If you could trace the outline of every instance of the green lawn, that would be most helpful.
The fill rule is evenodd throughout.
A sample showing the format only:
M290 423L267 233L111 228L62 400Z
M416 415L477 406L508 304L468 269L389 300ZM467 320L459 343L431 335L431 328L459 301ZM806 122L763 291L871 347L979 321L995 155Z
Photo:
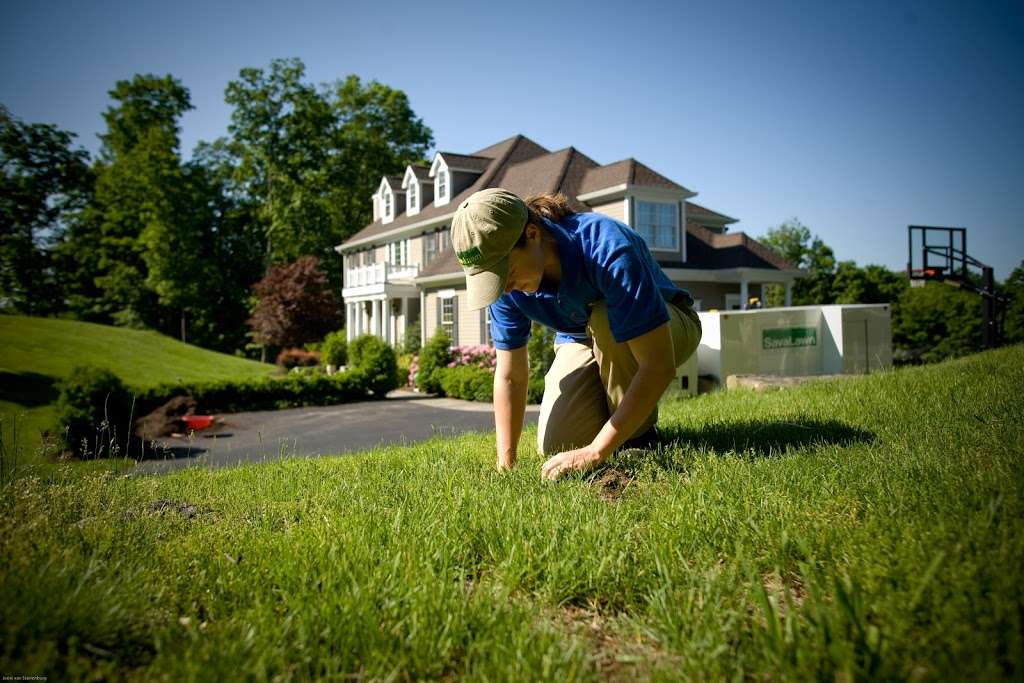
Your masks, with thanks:
M164 382L210 379L231 379L272 374L278 370L275 366L199 348L151 331L135 330L61 319L8 315L0 315L0 415L6 440L15 425L20 435L16 442L27 462L37 460L41 431L52 428L54 420L53 403L57 397L55 382L69 373L76 364L91 364L108 368L120 376L128 385L141 388ZM9 439L3 443L14 446Z
M552 484L540 482L533 427L524 433L520 465L508 475L494 472L493 434L472 434L344 457L289 460L214 471L193 469L155 478L57 469L45 478L18 478L0 498L0 608L5 626L0 670L74 681L92 676L136 680L474 679L479 680L1019 680L1024 674L1024 429L1024 347L1018 346L946 363L765 394L736 391L664 404L660 426L677 441L657 450L613 459L615 469Z

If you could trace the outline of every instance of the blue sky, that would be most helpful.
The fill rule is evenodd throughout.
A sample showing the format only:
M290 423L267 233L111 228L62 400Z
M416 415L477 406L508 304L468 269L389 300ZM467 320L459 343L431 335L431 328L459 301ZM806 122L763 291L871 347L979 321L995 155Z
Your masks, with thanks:
M183 153L189 155L196 142L224 135L231 110L223 102L224 87L244 66L266 67L274 57L300 57L310 82L326 82L354 73L404 90L443 150L470 152L520 132L552 150L571 145L603 164L632 156L699 194L694 201L741 219L733 228L756 236L794 215L834 249L838 258L905 268L907 224L967 226L969 251L1005 278L1024 256L1024 2L798 2L630 3L292 2L7 2L0 3L0 100L23 121L53 123L77 133L82 146L95 152L110 87L135 73L173 74L190 90L195 109L182 120Z

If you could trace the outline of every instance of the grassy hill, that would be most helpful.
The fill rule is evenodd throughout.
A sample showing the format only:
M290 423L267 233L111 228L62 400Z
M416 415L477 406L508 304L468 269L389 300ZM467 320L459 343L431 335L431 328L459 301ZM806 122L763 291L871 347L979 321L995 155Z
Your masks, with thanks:
M69 373L76 364L91 364L108 368L117 374L130 386L142 388L163 382L204 379L229 379L274 374L276 366L202 349L151 331L134 330L71 320L8 315L0 315L0 416L4 416L5 437L15 416L18 416L19 443L28 456L34 454L39 445L39 430L51 428L54 417L51 404L57 399L54 383Z
M615 457L605 470L553 484L540 481L535 428L525 430L515 471L495 472L493 434L471 434L337 458L301 458L214 471L190 469L159 477L76 476L62 465L47 477L17 479L0 498L0 614L7 629L0 669L73 680L90 677L147 680L252 679L701 680L1018 680L1024 671L1024 397L1024 347L1016 346L951 362L770 393L724 392L666 404L659 423L670 439L656 450Z

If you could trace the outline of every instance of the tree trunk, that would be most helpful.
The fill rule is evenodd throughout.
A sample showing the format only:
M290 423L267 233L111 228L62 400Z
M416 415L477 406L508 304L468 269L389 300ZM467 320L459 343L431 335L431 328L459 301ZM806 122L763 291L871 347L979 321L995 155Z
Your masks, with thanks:
M186 343L186 310L182 308L181 313L181 341Z

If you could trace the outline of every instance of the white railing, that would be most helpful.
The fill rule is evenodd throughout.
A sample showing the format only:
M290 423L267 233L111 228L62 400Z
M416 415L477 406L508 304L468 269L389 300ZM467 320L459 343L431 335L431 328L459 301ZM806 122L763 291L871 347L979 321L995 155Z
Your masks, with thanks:
M357 267L346 271L345 282L346 288L389 283L398 280L406 280L418 277L419 265L396 265L384 262Z

